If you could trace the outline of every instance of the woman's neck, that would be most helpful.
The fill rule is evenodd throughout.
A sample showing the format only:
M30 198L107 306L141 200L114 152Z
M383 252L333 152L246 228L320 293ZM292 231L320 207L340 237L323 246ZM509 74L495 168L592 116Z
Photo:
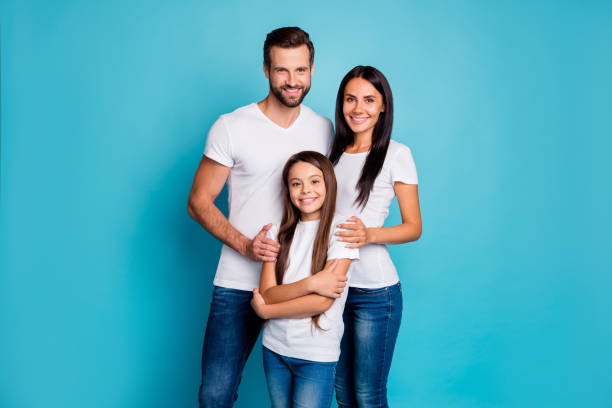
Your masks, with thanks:
M360 153L369 151L371 149L372 139L372 129L370 131L363 133L354 134L353 143L346 147L345 152L350 153Z

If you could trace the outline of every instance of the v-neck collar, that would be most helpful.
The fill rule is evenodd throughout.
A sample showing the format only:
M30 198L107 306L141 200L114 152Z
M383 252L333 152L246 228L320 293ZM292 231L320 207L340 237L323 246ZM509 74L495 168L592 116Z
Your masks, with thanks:
M281 126L276 123L271 119L262 111L257 102L254 103L255 107L255 108L259 115L260 115L273 126L280 130L284 132L288 132L293 129L296 125L301 119L303 115L303 111L304 111L302 104L300 104L300 111L298 115L298 116L288 128L285 128Z

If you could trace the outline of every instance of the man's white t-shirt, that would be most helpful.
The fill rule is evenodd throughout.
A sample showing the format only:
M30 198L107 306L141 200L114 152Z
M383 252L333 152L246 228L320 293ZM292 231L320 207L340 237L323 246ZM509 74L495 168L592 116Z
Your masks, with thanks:
M353 215L360 218L367 228L382 228L389 213L389 207L395 195L393 187L395 182L401 182L407 184L418 184L417 172L410 149L401 143L391 140L382 168L375 181L365 209L354 203L358 195L357 185L363 166L369 152L358 153L354 154L343 153L335 167L335 171L338 184L338 191L336 213L344 221ZM351 263L351 278L349 282L350 287L369 288L378 288L392 285L397 283L399 279L396 269L391 260L387 247L383 244L369 244L360 248L360 259Z
M271 319L266 322L262 338L262 345L283 356L321 362L333 362L338 360L340 353L340 342L342 338L344 327L342 317L348 290L344 290L340 298L335 299L331 307L320 316L318 323L322 330L312 324L312 318L287 318ZM314 221L298 222L288 256L289 264L283 276L283 284L289 284L303 279L311 275L312 253L315 239L319 224L319 220ZM345 244L337 240L332 227L327 255L327 260L336 259L357 259L359 255L359 248L346 248ZM279 225L274 225L268 233L269 238L276 240ZM334 220L335 225L339 220Z
M282 215L281 174L284 164L291 155L304 150L313 150L327 155L333 135L333 128L329 119L317 114L305 105L301 105L299 116L289 128L285 129L277 125L260 110L257 104L253 103L238 109L231 113L220 116L208 133L204 155L221 164L231 168L228 180L229 221L232 226L249 238L253 238L265 224L279 222ZM218 286L249 291L258 286L261 269L261 262L251 261L224 244L213 284Z

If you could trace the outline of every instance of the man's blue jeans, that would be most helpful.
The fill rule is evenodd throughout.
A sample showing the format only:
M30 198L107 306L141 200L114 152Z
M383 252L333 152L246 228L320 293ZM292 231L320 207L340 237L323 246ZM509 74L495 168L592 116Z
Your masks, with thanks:
M238 396L237 391L244 366L260 332L262 321L254 312L250 305L252 292L215 286L205 334L202 357L202 381L199 393L199 403L201 408L221 408L232 407Z
M263 346L263 358L264 366L272 408L327 408L331 407L334 383L334 375L337 362L318 362L282 356Z
M341 354L338 364L335 382L337 404L340 408L351 407L367 408L374 407L388 407L387 398L387 381L396 340L401 320L402 308L402 300L401 287L399 283L392 286L374 289L350 288L343 316L345 328L341 346Z

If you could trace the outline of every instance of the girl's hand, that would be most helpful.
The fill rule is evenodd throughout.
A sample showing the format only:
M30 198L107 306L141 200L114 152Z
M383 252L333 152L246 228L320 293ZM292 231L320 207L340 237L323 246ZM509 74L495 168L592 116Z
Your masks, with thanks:
M372 242L368 232L369 230L358 217L353 216L346 220L353 223L348 224L339 224L337 227L348 231L339 231L334 234L340 237L338 241L351 243L345 246L348 248L358 248L363 246Z
M253 288L253 297L251 301L251 305L253 309L258 316L263 319L267 319L266 312L267 306L264 299L260 293L258 288Z
M347 276L336 268L339 260L335 259L332 262L319 272L310 277L311 283L310 291L329 298L339 298L346 287Z

